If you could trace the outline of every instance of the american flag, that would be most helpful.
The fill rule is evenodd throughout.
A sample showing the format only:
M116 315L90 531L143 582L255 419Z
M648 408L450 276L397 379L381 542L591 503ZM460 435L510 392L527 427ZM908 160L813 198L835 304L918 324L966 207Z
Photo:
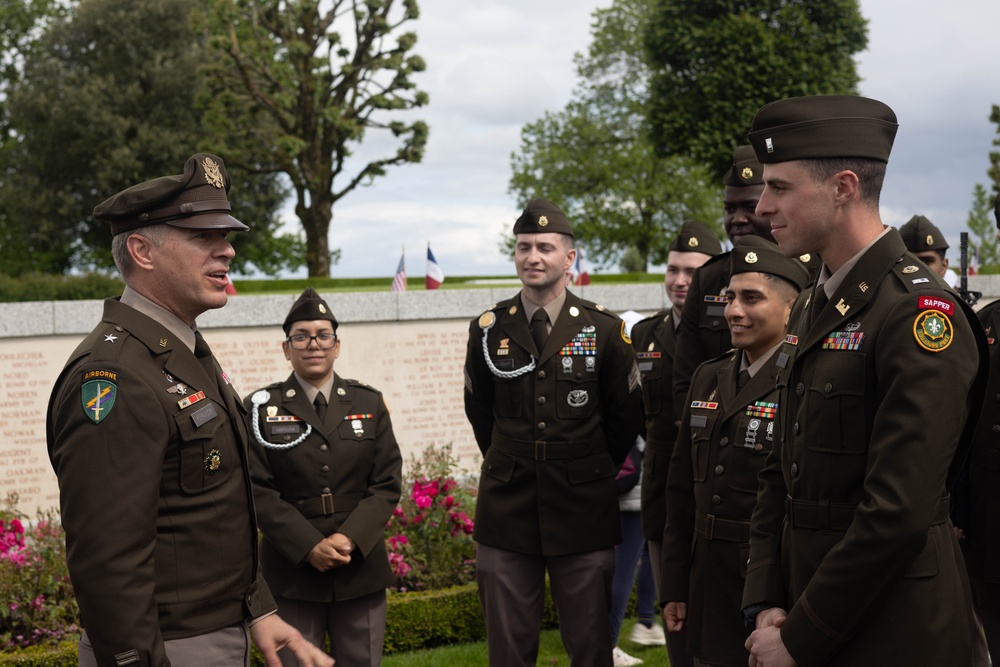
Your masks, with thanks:
M399 263L391 285L391 292L397 292L406 291L407 287L407 282L405 268L405 249L399 261Z

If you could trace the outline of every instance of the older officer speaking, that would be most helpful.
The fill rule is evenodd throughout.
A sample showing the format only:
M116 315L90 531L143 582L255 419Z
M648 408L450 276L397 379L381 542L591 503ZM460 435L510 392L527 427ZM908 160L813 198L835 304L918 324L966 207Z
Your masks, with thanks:
M565 290L566 274L575 259L572 227L562 211L546 199L533 199L515 223L515 265L523 287L519 294L495 305L471 323L465 370L465 407L479 447L484 455L476 512L477 580L486 623L490 665L535 667L547 570L560 619L561 635L573 667L613 665L608 617L614 561L613 546L621 540L615 475L635 441L642 420L639 370L622 320L600 307Z
M824 265L812 290L803 291L792 310L787 337L777 353L778 425L773 451L761 473L757 504L752 519L750 556L743 600L751 667L781 665L875 667L969 664L974 630L969 584L949 518L949 468L965 459L970 418L982 403L980 360L985 342L975 316L938 276L908 252L897 231L882 224L877 203L897 125L895 113L880 101L854 96L817 96L786 99L763 106L755 117L748 137L764 167L765 188L756 210L770 219L773 236L786 257L818 251Z
M272 667L278 665L277 650L287 645L307 665L332 665L332 661L276 615L274 602L258 571L257 534L247 456L248 437L242 403L197 328L195 319L204 311L226 305L229 263L235 254L226 234L249 229L230 215L230 180L221 158L199 153L186 160L184 173L141 183L116 194L95 208L94 218L111 224L113 257L127 285L121 297L105 301L103 320L72 354L53 389L48 410L47 437L50 457L59 481L62 520L66 533L69 571L86 631L80 641L79 661L84 667L249 665L248 630Z

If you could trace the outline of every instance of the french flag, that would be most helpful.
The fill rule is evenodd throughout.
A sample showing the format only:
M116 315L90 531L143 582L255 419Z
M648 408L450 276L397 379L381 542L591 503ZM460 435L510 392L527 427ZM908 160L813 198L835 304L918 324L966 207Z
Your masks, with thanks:
M589 285L590 281L589 274L583 266L582 259L582 251L578 249L576 259L571 269L571 274L574 285L581 286Z
M438 289L445 279L444 273L436 261L428 242L427 251L427 266L425 282L425 290L431 290Z

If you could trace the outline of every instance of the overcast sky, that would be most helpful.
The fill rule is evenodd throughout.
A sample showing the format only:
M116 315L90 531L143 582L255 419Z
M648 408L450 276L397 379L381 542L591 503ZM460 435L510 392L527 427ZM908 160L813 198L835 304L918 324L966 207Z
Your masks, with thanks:
M419 38L416 51L427 60L427 71L416 80L431 102L419 114L432 128L425 156L421 164L390 168L387 176L344 197L335 208L329 245L342 250L342 261L330 270L333 277L390 276L405 244L407 272L411 280L423 280L427 242L446 275L513 274L512 264L499 250L500 238L521 211L508 191L511 153L519 148L521 126L564 107L576 82L573 54L588 49L593 9L610 6L612 0L422 0L420 19L413 24ZM997 128L988 121L991 105L1000 103L1000 3L996 0L955 0L951 2L914 2L910 0L861 0L862 13L869 21L869 49L858 56L861 94L884 101L895 110L900 123L881 200L883 222L898 226L916 212L927 216L942 229L952 246L949 256L957 263L959 232L965 228L974 183L987 184L988 153ZM362 150L378 150L374 140Z

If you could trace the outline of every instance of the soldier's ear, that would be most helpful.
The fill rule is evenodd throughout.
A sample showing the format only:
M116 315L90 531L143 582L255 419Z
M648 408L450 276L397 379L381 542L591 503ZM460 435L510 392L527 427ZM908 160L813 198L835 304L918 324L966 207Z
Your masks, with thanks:
M126 241L126 245L133 262L135 268L141 270L150 271L155 268L153 253L155 246L150 240L145 237L138 234L131 234Z

